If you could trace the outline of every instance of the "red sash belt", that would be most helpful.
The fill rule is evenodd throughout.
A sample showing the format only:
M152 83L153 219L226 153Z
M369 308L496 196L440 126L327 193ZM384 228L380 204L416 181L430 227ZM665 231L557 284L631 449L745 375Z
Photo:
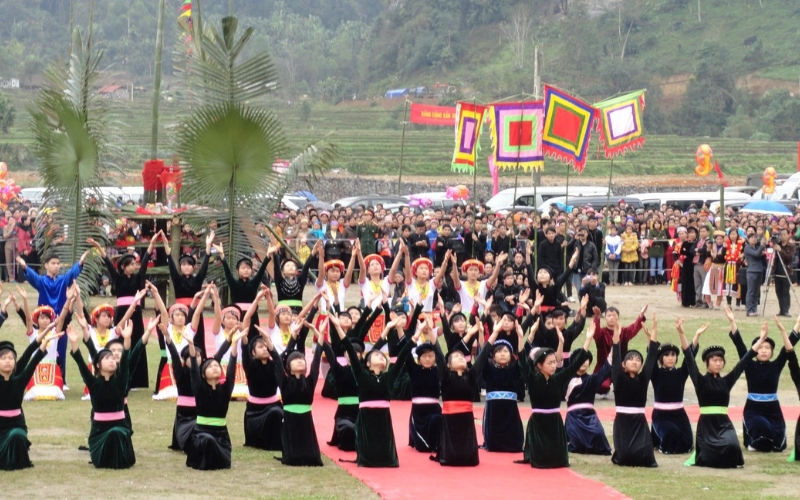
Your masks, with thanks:
M473 409L473 403L470 401L443 401L442 413L443 415L465 413L472 413Z

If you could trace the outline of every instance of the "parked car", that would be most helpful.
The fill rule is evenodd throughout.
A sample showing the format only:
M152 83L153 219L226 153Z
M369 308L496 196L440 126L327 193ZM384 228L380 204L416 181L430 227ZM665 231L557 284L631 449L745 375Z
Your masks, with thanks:
M529 187L520 187L516 188L516 202L514 198L515 188L504 189L487 201L486 205L492 210L497 210L504 207L517 206L523 206L538 207L544 202L552 198L566 195L575 196L596 196L607 195L608 191L608 187L588 186L569 186L568 191L566 186L545 186L537 188Z
M44 195L47 188L41 187L34 188L25 188L21 190L19 194L21 198L26 199L30 201L32 206L37 207L41 206L44 200Z
M570 206L579 208L583 208L590 205L598 211L606 207L607 202L611 207L618 206L621 201L634 208L644 208L640 199L628 196L621 197L613 195L609 197L605 196L584 196L556 197L548 200L539 205L538 210L543 213L550 210L551 205L556 204L562 206Z
M403 197L410 201L414 197L421 199L428 199L433 202L432 206L426 207L434 210L441 209L448 211L453 207L457 205L465 205L468 203L464 200L454 200L447 198L446 192L427 192L425 193L418 193Z
M664 205L678 209L684 212L692 205L699 209L704 204L709 205L715 201L719 202L720 196L718 190L705 192L674 192L631 194L629 197L640 199L645 209L651 209L658 210ZM730 192L725 191L725 197L726 201L743 201L748 202L753 199L749 194L734 191Z
M405 197L393 195L381 194L372 194L343 198L338 200L333 203L334 206L339 206L343 208L356 208L360 205L373 208L380 204L386 209L391 209L403 206L408 206L408 201Z

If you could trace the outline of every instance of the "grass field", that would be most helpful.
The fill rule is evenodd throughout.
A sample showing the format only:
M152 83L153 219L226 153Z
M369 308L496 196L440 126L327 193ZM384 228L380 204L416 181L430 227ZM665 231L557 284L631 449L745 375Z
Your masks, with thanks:
M36 468L2 475L4 491L14 491L16 496L78 498L107 496L109 487L126 498L136 497L197 498L210 496L232 498L376 498L375 493L326 458L323 468L286 468L271 457L278 454L243 448L242 420L245 404L232 402L228 418L233 446L233 470L217 472L199 472L186 468L183 454L168 450L174 413L174 403L152 401L149 389L132 392L129 399L135 433L133 439L138 462L134 468L119 472L97 470L88 464L89 454L76 449L87 441L90 403L81 401L82 385L73 361L69 359L67 379L70 389L64 402L27 402L24 407L32 443L31 456ZM635 499L663 499L666 491L670 498L698 499L721 498L728 500L758 498L793 498L800 489L797 465L785 463L792 446L795 423L787 422L789 448L785 453L764 455L745 451L746 467L742 470L715 470L682 466L687 456L657 456L659 469L632 469L613 466L608 457L571 456L572 467L576 472L601 481ZM666 287L616 288L609 289L609 301L623 310L623 324L628 324L646 301L650 303L648 317L658 316L660 341L678 341L673 327L676 316L686 314L686 333L691 333L704 321L712 321L712 327L701 340L701 347L716 343L729 348L729 364L734 357L732 345L727 338L727 323L719 312L682 310ZM19 320L13 314L0 331L0 338L10 339L21 345L26 343ZM798 406L797 393L786 369L782 376L779 395L783 404ZM761 326L757 318L741 318L739 326L745 339L750 339ZM746 393L744 378L733 389L732 406L742 406ZM148 359L152 377L158 362L157 342L148 346ZM685 394L686 404L697 404L690 382ZM632 341L632 347L643 349L645 340L642 334ZM774 294L769 300L767 313L777 312ZM613 400L598 400L598 407L613 406ZM432 464L432 474L447 472ZM466 490L459 493L460 498L471 498ZM611 423L606 423L608 436L611 441ZM785 322L788 330L794 325L792 320ZM737 431L741 433L741 424L734 421ZM777 330L771 327L771 334L777 337Z

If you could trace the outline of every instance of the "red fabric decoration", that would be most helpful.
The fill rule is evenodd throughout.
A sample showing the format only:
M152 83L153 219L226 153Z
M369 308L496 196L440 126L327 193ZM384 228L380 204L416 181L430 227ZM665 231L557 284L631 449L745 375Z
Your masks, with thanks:
M164 160L149 160L146 161L142 172L143 186L145 190L152 191L157 191L163 188L160 178L161 173L165 170Z

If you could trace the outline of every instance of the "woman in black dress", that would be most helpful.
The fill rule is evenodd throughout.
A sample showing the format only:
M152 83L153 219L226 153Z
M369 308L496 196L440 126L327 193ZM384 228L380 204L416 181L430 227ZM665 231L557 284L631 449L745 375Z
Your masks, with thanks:
M514 352L523 352L522 336L519 336L516 349L506 340L497 340L497 334L493 334L488 341L491 346L491 358L486 364L482 371L486 389L486 401L483 418L483 448L492 452L504 452L517 453L523 450L524 438L523 427L518 406L518 396L516 392L519 388L522 375L520 364L514 359ZM499 334L497 327L495 331Z
M797 356L793 349L787 349L787 355L789 370L799 396L800 396L800 365L798 362ZM789 463L798 461L796 457L797 451L800 444L800 417L798 419L795 430L794 447L788 460Z
M183 254L179 260L180 271L176 266L171 254L171 249L169 241L163 231L160 232L170 273L170 279L173 285L175 302L190 308L190 315L194 314L191 307L195 295L201 292L208 270L212 244L216 233L211 229L205 240L205 253L199 270L195 274L196 258L190 254ZM202 343L205 339L204 321L200 321L195 337L197 342ZM159 345L162 352L167 348L163 337L159 337ZM162 362L166 363L166 356L162 356ZM160 365L158 374L164 368ZM202 349L203 345L197 345Z
M557 366L561 359L564 339L562 333L557 328L558 345L555 350L548 348L529 349L539 325L537 321L532 328L526 347L526 353L520 356L520 365L529 390L532 412L528 422L523 463L528 463L535 468L560 468L569 466L567 436L560 412L560 404L570 381L577 373L588 356L588 348L595 332L594 324L587 330L586 339L583 347L565 369L558 370ZM522 337L522 328L517 325L518 333Z
M731 390L752 357L754 357L767 335L767 323L764 321L759 340L740 360L731 372L723 376L721 372L725 365L725 350L721 346L713 345L706 348L702 354L702 359L706 363L707 371L705 375L700 375L687 341L682 338L682 348L686 357L690 377L694 385L700 408L700 416L697 424L695 450L690 458L684 464L716 468L736 468L745 465L740 444L736 432L728 415L728 408ZM709 325L705 325L697 331L701 334Z
M282 423L284 415L278 392L279 381L283 374L283 365L279 360L280 356L267 332L260 330L261 336L249 341L249 346L243 343L242 362L247 381L248 393L247 405L244 415L244 423L245 445L265 450L282 450Z
M18 363L16 352L12 343L7 341L0 342L0 470L16 470L33 467L28 454L30 443L27 438L27 428L24 415L21 408L26 388L39 363L47 353L47 346L49 342L61 336L58 332L50 332L51 328L45 328L40 331L38 336L29 345ZM29 360L22 366L24 360Z
M390 411L391 388L401 367L398 363L389 365L385 355L381 351L374 349L367 354L362 365L350 340L339 326L337 320L331 316L331 320L336 328L345 350L350 359L350 365L358 385L359 413L356 423L356 437L357 465L364 467L399 467ZM404 358L413 345L409 338L398 355L398 359ZM419 315L423 305L418 304L415 310L415 315ZM367 330L355 333L362 339ZM364 314L373 314L368 307Z
M319 373L324 337L317 333L317 345L310 369L307 374L305 355L298 351L285 351L284 370L278 374L284 413L282 429L282 464L293 466L323 466L311 410L316 385ZM327 320L320 324L320 330L324 331L328 324Z
M605 434L603 426L598 417L594 406L596 390L611 373L611 365L607 359L603 360L598 359L597 363L602 363L602 368L596 373L589 375L588 370L594 356L587 349L587 357L568 384L566 393L567 411L565 421L565 428L568 440L568 452L575 453L611 456L611 449ZM576 350L571 354L570 359L577 355L580 351ZM589 329L596 328L596 323L592 322Z
M654 394L654 407L652 415L652 425L651 434L653 446L664 454L682 454L691 452L693 448L693 435L691 425L683 404L685 383L689 375L686 358L681 366L677 368L677 361L680 351L679 347L667 342L660 345L657 355L660 365L654 369L652 376L652 383ZM684 319L678 318L676 325L679 335L684 335L682 325Z
M224 383L221 383L222 369L218 359L211 358L198 365L197 352L192 338L188 344L191 370L190 374L193 393L195 397L197 413L196 422L191 435L186 442L185 449L187 456L186 465L198 470L209 470L230 469L232 447L226 421L230 399L234 388L239 341L248 334L243 330L238 332L231 338L231 350Z
M147 270L156 241L162 233L158 233L151 238L147 251L142 255L137 272L137 257L133 254L124 254L117 262L116 267L108 257L104 248L97 242L90 238L86 242L95 247L104 261L117 301L114 317L119 318L123 317L131 304L135 303L135 297L138 291L145 288ZM149 384L148 369L146 351L143 351L136 365L130 367L131 377L131 388L147 388ZM140 301L130 319L133 324L133 331L131 341L134 345L140 340L145 330L142 313L144 303ZM156 392L159 387L156 383Z
M331 360L330 371L334 377L338 403L337 409L334 416L335 424L333 434L328 444L334 446L343 451L356 451L356 424L359 412L358 386L348 358L344 365L340 364L331 345L326 342L322 344L326 357ZM364 346L360 332L366 332L383 311L377 308L371 315L361 315L355 329L351 330L349 337L360 363L363 356ZM331 340L336 339L336 344L341 345L337 335L332 335Z
M743 413L743 427L744 445L749 451L770 452L780 452L786 448L786 426L777 393L780 375L787 361L786 350L781 348L776 359L771 361L776 343L771 339L766 337L755 358L748 361L744 373L747 383L748 394ZM746 355L748 350L739 332L732 311L726 307L725 312L731 326L730 335L740 357ZM788 339L784 328L776 317L775 319L782 336ZM797 336L793 336L793 341L797 342ZM752 343L754 344L760 339L756 338Z
M420 452L435 452L438 448L442 417L442 411L439 400L440 392L440 373L446 369L445 357L437 343L426 342L416 346L417 363L409 350L404 360L398 360L399 363L405 363L405 371L409 374L411 389L411 399L412 403L409 421L409 446L413 447Z
M253 261L247 257L242 257L236 264L237 275L235 279L225 256L222 244L213 246L222 262L224 272L229 290L231 301L243 311L247 311L252 303L257 297L267 266L270 261L271 254L268 252L257 271L253 274ZM261 324L256 311L252 317L247 339L252 339L258 337L259 333L255 326ZM273 246L269 249L274 251Z
M482 348L471 369L462 351L458 350L448 351L446 359L446 368L440 374L441 393L443 405L442 412L442 422L437 453L431 459L437 461L443 466L478 466L479 458L473 411L473 401L475 392L479 387L482 377L482 371L492 349L490 345ZM468 330L468 335L474 335L483 328L479 321Z
M645 414L648 388L657 357L659 346L657 339L657 319L653 316L652 333L643 324L643 328L649 340L646 360L637 350L629 350L623 359L620 346L621 327L617 326L613 332L612 363L612 377L616 408L616 414L613 427L614 451L612 455L612 462L617 465L639 467L658 467L655 459L652 439Z
M696 248L697 230L693 227L689 227L687 231L687 240L681 243L679 252L676 256L680 266L681 303L683 307L693 307L696 303L696 298L694 278L694 265L693 260L696 254ZM702 266L702 263L697 264Z
M90 393L92 408L92 423L89 438L89 448L92 464L97 468L124 469L132 467L137 462L131 440L132 431L124 410L129 378L129 358L128 351L123 352L119 364L109 349L101 349L92 359L94 372L90 371L80 352L79 345L82 331L68 326L67 333L71 346L71 354L77 364L83 380Z
M289 306L294 313L299 313L303 307L303 292L307 283L311 266L317 264L316 260L314 257L320 248L318 247L311 251L310 256L303 265L299 275L297 263L293 260L289 259L283 260L280 251L276 251L273 256L274 275L273 279L276 288L278 301L278 306ZM318 240L317 245L321 246L322 241Z

